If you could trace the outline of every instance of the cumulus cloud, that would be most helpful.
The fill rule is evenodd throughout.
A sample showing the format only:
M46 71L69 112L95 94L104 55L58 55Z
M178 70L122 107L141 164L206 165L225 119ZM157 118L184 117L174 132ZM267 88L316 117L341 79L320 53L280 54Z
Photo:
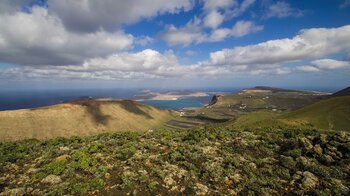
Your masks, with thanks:
M140 52L134 53L122 53L104 58L97 58L88 60L79 65L51 66L42 66L38 67L30 66L25 66L12 68L0 71L0 78L8 77L23 78L50 78L89 79L116 80L154 78L185 77L192 77L199 76L203 77L221 75L232 73L233 69L227 67L203 66L199 64L187 65L180 65L177 58L171 50L163 53L150 49L147 49ZM240 68L233 68L237 70Z
M311 65L298 66L294 69L301 71L308 72L314 72L331 70L347 68L350 68L350 62L346 61L342 61L331 59L319 59L311 62L310 63Z
M173 25L168 26L165 32L161 33L161 38L171 45L178 45L187 46L193 43L214 42L218 42L223 40L229 37L240 37L261 31L264 27L256 24L250 21L239 21L231 28L219 28L212 31L211 34L204 32L201 25L201 19L196 18L191 21L185 26L181 28L177 28Z
M239 1L231 0L221 0L215 1L209 0L205 0L204 3L205 16L203 20L204 22L204 26L207 27L214 29L218 28L224 21L240 15L246 11L255 1L256 0L244 0L240 3L237 2Z
M227 15L229 18L236 17L242 14L250 7L255 3L255 0L243 0L241 4L240 4L236 7L235 8L228 11L227 14Z
M237 2L234 0L214 0L216 1L210 0L204 0L204 6L203 6L205 10L210 10L223 9L227 9L233 6L233 5L237 5Z
M223 21L224 21L224 17L219 11L215 10L211 12L205 16L204 21L204 25L205 27L209 27L215 29L220 26Z
M192 0L102 0L104 1L96 0L86 0L82 1L72 0L50 0L48 3L49 10L63 20L64 25L71 30L89 32L98 30L101 28L110 30L114 29L122 24L128 24L139 21L140 19L153 17L159 14L170 13L178 13L181 11L187 11L192 9L193 4Z
M60 19L55 16L50 14L45 8L38 7L34 7L31 13L18 12L10 14L6 13L0 15L0 61L23 65L58 65L75 64L83 62L87 58L103 57L111 54L120 51L130 48L133 42L133 36L119 31L111 33L101 30L91 33L76 33L68 31L65 29Z
M173 25L171 25L167 26L165 32L161 33L160 37L168 43L168 44L173 45L180 45L187 46L191 44L192 43L199 43L203 42L206 38L207 37L205 33L203 31L202 33L201 22L202 22L199 18L195 17L195 18L187 23L184 27L178 28Z
M210 56L210 60L205 63L215 65L232 65L267 64L277 64L294 61L298 61L307 58L316 58L340 52L349 52L350 48L350 40L348 35L350 34L350 25L346 25L338 28L316 28L303 30L296 36L290 39L282 39L272 40L253 45L251 45L229 49L225 49L211 53Z
M214 1L210 0L204 0L203 11L203 17L195 17L191 20L185 25L181 27L177 27L173 25L168 25L163 33L161 33L161 38L171 45L178 45L187 46L193 43L214 42L218 42L223 40L229 37L241 37L251 33L255 33L262 30L263 27L254 23L250 21L239 21L231 28L220 28L220 27L224 21L238 16L247 10L256 0L244 0L240 3L234 0L218 0ZM210 28L211 32L207 32L206 28Z
M231 29L227 28L223 28L217 29L212 33L207 41L211 42L220 41L221 41L227 38L228 37L241 37L250 34L258 32L262 30L263 30L263 26L259 25L255 25L253 22L249 21L238 21Z
M305 72L317 72L321 70L317 68L317 67L309 65L304 65L302 66L297 66L295 69L295 70Z
M138 38L137 38L135 42L137 44L142 45L140 46L145 46L152 43L153 41L154 43L154 39L152 37L146 36L142 36Z
M123 80L148 78L189 77L212 77L245 73L254 75L269 74L288 74L296 71L313 72L348 68L350 62L328 59L327 55L342 53L350 55L350 25L337 28L318 28L301 30L295 37L291 38L272 40L257 44L226 49L211 53L208 60L189 65L182 65L175 54L171 51L161 52L151 49L131 53L128 49L133 48L133 44L145 46L152 42L153 38L145 36L135 38L119 30L119 24L136 22L143 18L148 18L164 13L175 13L192 8L192 0L177 0L164 2L164 0L149 1L145 0L115 1L110 0L102 1L86 0L82 1L64 0L49 0L49 9L35 6L28 12L18 12L23 2L19 0L11 1L6 0L7 12L0 12L0 61L19 65L12 68L0 70L0 78L8 77L39 78L57 78ZM196 17L180 28L169 24L159 36L171 45L178 45L187 46L194 43L213 42L221 41L230 37L240 37L263 30L263 26L258 25L251 21L239 20L231 27L221 27L225 20L239 15L246 11L256 0L249 0L237 1L231 0L204 1L202 16ZM269 17L284 17L292 15L285 13L296 13L294 8L284 5L287 11L272 15ZM284 64L307 59L311 61L306 65L295 67ZM192 57L196 53L189 50L185 53Z
M137 53L122 53L113 55L106 58L98 58L89 60L83 64L83 66L77 68L82 68L86 70L110 70L131 71L136 71L155 70L159 67L166 66L177 66L178 64L177 57L170 51L162 54L157 51L149 49L147 49Z
M0 3L0 13L11 13L16 12L21 10L22 6L28 4L28 0L1 0Z
M204 5L203 7L206 12L210 13L211 11L218 10L223 10L225 16L229 18L236 17L242 14L243 13L251 6L255 3L255 0L244 0L239 3L238 1L234 0L214 0L216 1L210 0L204 0Z
M312 61L312 64L316 66L317 68L325 70L330 70L343 68L348 67L350 66L350 63L346 61L342 61L330 59L319 59L321 60L316 60Z
M263 26L259 25L255 25L253 22L249 21L239 21L232 27L231 34L232 36L236 37L240 37L253 33L255 33L262 30L263 28Z
M296 17L300 17L304 15L306 11L295 8L294 8L288 3L283 1L279 1L275 3L269 5L267 10L266 17L269 18L273 17L282 18L292 16Z

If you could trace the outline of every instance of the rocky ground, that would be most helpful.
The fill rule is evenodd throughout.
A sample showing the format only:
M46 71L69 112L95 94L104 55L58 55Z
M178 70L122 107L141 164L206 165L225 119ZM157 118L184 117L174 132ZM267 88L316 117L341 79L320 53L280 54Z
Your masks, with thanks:
M236 131L226 126L210 126L202 128L174 131L150 131L146 133L134 133L130 132L101 135L83 138L75 137L68 139L60 138L46 141L30 140L0 143L0 195L60 195L67 194L100 195L152 195L156 194L165 195L174 194L199 195L287 195L291 194L300 195L349 195L350 181L350 134L346 132L320 132L316 130L291 130L273 129Z

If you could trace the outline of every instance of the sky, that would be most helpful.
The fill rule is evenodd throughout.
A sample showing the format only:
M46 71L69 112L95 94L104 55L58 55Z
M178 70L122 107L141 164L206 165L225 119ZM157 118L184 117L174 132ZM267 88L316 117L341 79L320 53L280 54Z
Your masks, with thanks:
M0 90L27 89L122 88L178 88L182 89L201 88L231 88L263 85L280 87L325 88L334 87L338 88L350 86L350 0L309 0L305 1L289 0L106 0L0 0Z

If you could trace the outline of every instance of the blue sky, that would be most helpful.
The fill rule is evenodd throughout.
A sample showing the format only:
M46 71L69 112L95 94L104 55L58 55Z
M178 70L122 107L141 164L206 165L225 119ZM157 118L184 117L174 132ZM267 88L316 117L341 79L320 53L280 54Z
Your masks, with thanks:
M113 88L117 87L128 88L218 88L222 87L229 88L265 85L284 87L326 88L331 87L341 88L350 85L350 0L318 0L298 1L272 0L132 0L79 1L70 0L2 0L0 6L0 89L71 88Z

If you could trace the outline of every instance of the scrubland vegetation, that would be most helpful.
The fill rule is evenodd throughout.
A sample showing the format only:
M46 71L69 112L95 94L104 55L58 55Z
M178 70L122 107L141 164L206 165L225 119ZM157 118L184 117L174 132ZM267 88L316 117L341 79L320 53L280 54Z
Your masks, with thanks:
M214 125L192 129L182 130L173 130L151 131L143 133L130 132L101 134L96 136L51 139L46 141L28 140L0 143L0 190L5 194L44 194L51 195L74 194L95 194L118 195L125 194L142 195L167 194L206 195L220 194L237 195L269 195L292 194L301 195L305 194L316 195L348 195L350 186L349 176L350 172L350 134L346 132L329 132L307 129L276 128L272 127L238 130L230 122L225 125Z

